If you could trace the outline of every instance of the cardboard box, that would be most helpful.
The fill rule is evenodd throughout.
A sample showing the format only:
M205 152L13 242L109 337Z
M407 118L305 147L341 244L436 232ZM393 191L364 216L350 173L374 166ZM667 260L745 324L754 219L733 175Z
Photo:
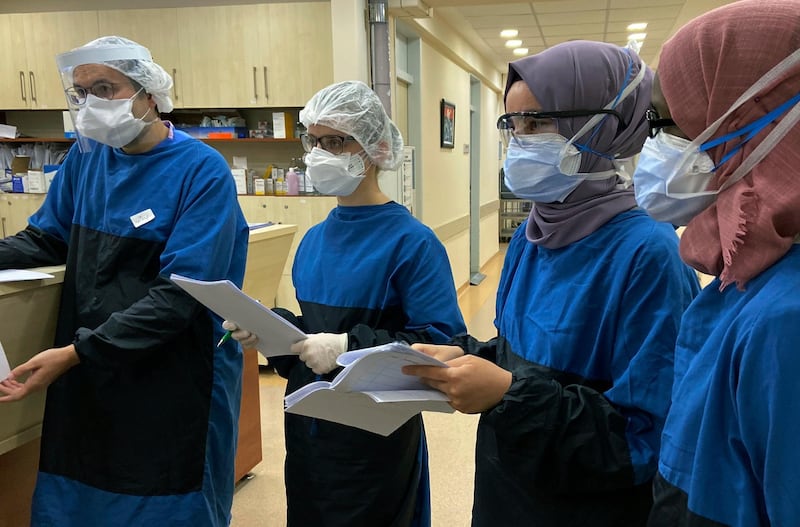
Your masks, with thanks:
M30 156L15 156L12 161L11 168L12 174L16 175L19 174L27 174L29 168L30 162Z
M274 138L279 139L293 138L294 136L293 118L291 113L287 112L272 112L273 120L273 124Z
M200 139L220 139L243 138L248 137L248 131L246 127L184 127L178 129L193 137Z
M44 172L40 171L29 170L23 181L23 187L25 192L39 194L46 193L47 189L45 176Z
M62 116L64 132L64 137L69 138L75 138L76 136L72 116L70 111L63 111Z
M232 168L231 173L234 179L236 188L237 195L247 195L246 180L246 174L247 170L243 168Z

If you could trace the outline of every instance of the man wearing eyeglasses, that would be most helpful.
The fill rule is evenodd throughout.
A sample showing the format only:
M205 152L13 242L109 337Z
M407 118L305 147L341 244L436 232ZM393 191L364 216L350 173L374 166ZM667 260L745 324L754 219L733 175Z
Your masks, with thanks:
M203 280L230 280L242 286L248 234L227 163L216 151L159 120L159 111L170 112L172 80L141 45L120 37L103 37L57 57L78 137L54 179L45 202L24 231L0 242L0 269L66 264L54 347L35 354L0 381L0 402L10 404L38 390L47 389L39 471L33 502L32 525L68 527L107 526L173 526L224 527L230 523L242 359L240 346L233 340L216 347L222 335L221 321L170 281L171 272Z

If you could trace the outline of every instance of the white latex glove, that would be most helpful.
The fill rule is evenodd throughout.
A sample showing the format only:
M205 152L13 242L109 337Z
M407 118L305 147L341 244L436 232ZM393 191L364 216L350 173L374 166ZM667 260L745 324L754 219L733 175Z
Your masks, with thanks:
M255 347L259 340L258 336L246 330L239 328L235 323L225 320L222 324L223 329L231 332L231 337L240 343L243 348L249 349Z
M338 356L347 351L348 345L348 337L347 333L336 334L328 333L319 333L309 335L307 339L298 342L292 345L291 349L293 353L299 353L299 357L314 373L319 375L328 373L337 367L336 360Z

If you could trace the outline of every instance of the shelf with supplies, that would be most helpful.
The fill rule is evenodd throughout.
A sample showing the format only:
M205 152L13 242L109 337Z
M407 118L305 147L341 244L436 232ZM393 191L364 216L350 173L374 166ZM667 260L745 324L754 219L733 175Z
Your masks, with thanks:
M43 142L52 143L70 143L75 140L72 138L60 138L56 137L52 138L42 137L28 137L26 138L0 138L0 143L45 143Z
M499 242L508 242L511 238L518 227L529 217L533 202L529 200L521 199L514 197L506 197L507 195L514 196L507 192L501 193L499 217Z

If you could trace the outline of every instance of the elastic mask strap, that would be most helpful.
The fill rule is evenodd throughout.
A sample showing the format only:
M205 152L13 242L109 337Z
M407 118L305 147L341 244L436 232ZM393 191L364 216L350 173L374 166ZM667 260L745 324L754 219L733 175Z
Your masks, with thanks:
M699 148L700 151L705 152L738 137L745 136L745 138L740 142L719 161L713 170L717 169L731 158L751 139L772 122L800 101L800 93L760 118L738 130L725 135L703 144Z
M783 120L779 122L776 126L770 133L753 151L734 172L728 180L720 187L719 192L720 192L736 183L752 170L755 166L769 154L772 150L800 120L800 105L797 101L799 95L792 100L796 100L794 108L792 108Z
M690 144L687 151L687 155L705 143L708 138L712 136L721 125L725 119L739 107L777 79L798 62L800 62L800 48L779 63L771 70L764 75L754 84L740 96L726 112L719 118L715 121Z

